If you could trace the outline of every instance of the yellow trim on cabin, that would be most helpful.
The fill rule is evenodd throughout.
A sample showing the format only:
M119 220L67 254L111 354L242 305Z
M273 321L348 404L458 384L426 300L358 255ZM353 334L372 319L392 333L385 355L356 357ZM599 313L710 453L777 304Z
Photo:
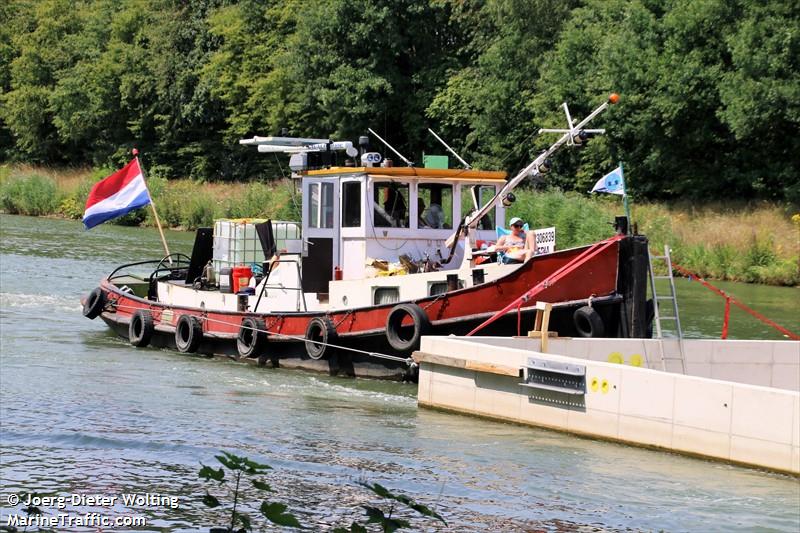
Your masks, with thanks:
M353 174L367 174L374 178L387 178L398 177L428 179L433 178L469 181L482 180L500 181L506 178L506 172L500 171L492 171L457 169L431 169L412 167L332 167L332 168L307 171L304 175L311 176L319 176Z

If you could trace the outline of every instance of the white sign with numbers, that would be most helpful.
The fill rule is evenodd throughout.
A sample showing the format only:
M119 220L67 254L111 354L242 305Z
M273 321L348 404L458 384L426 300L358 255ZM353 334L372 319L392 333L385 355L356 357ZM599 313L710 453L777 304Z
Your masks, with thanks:
M546 228L538 229L534 231L536 238L536 246L535 255L539 255L547 253L551 253L555 251L555 247L556 227Z

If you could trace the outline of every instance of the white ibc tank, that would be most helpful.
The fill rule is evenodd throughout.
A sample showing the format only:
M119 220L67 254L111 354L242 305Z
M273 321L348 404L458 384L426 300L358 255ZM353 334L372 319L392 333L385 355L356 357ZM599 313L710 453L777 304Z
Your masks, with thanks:
M255 226L256 224L266 222L266 219L220 219L215 221L213 238L214 242L213 251L213 263L215 272L219 273L221 268L243 265L260 267L265 259ZM298 223L283 221L272 221L272 229L278 250L284 250L288 248L295 248L292 241L299 241L301 237L301 230Z

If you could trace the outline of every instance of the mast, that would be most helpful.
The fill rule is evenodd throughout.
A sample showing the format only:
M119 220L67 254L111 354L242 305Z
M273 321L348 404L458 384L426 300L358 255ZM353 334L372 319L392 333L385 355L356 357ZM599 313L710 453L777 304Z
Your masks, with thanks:
M574 146L583 144L588 138L588 134L601 134L606 130L585 130L585 126L611 105L616 104L619 100L619 94L612 93L607 100L576 125L572 120L566 103L563 104L569 128L565 129L540 129L538 133L563 133L560 138L504 185L501 189L492 199L479 209L467 215L462 229L451 235L446 241L446 245L449 249L459 237L460 232L466 235L470 230L474 230L480 220L501 201L510 192L528 176L535 176L549 172L548 158L565 145Z

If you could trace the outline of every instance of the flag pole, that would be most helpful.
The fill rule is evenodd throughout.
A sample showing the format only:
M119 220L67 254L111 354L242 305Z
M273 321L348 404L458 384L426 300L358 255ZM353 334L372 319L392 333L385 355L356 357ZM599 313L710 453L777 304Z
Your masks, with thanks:
M134 148L132 152L138 163L147 191L150 203L161 239L168 260L171 266L173 263L160 220L151 194L147 185L147 181L144 168L138 161L138 149Z
M623 202L626 216L628 220L628 234L632 233L632 221L628 199L627 188L627 184L624 175L623 164L620 160L619 166L620 170L620 176L622 177L623 187Z

